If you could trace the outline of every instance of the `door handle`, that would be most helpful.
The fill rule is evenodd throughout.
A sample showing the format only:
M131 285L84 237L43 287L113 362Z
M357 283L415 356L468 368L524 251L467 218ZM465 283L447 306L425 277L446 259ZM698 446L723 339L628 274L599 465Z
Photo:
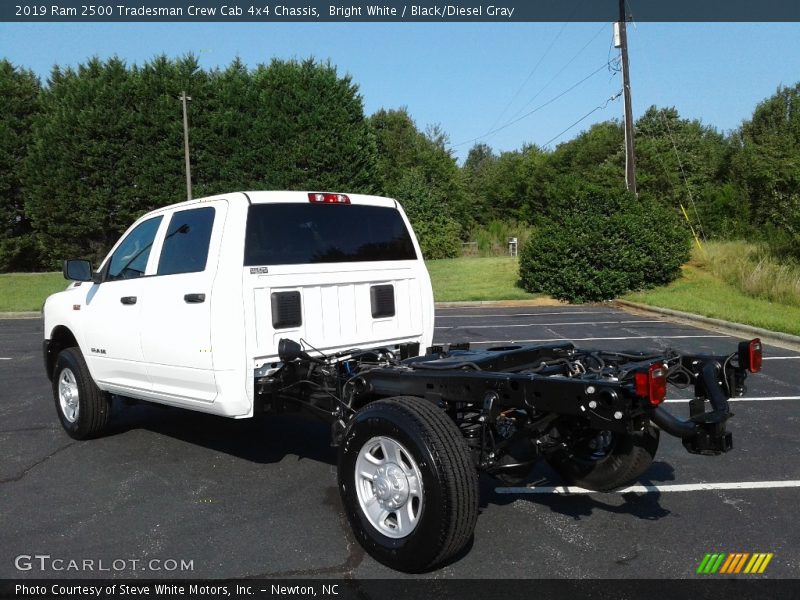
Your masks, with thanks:
M184 301L187 303L203 303L205 300L205 293L192 293L184 295Z
M137 296L126 296L120 298L121 303L125 305L132 305L136 304L137 300Z

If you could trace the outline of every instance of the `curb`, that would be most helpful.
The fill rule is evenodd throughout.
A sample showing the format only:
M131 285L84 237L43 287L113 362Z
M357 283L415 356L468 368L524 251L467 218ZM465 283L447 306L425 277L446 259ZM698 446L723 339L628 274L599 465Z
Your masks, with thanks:
M26 311L28 312L0 312L0 320L5 319L38 319L42 317L41 312Z
M742 334L746 337L755 335L768 342L795 350L800 350L800 336L778 332L756 327L698 315L675 310L657 307L624 300L614 300L614 304L635 309L644 312L669 316L695 324L705 325L707 329L717 330L726 333Z
M571 304L545 297L526 300L512 300L468 301L435 302L435 308L480 307L512 307L555 306L568 306Z

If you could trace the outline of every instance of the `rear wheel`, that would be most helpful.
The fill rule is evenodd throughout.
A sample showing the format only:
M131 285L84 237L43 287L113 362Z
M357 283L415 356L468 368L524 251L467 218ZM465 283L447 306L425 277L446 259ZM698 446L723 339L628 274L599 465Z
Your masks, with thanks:
M68 435L79 440L96 437L102 434L108 424L111 408L110 395L100 390L93 380L79 348L73 347L60 352L55 364L52 382L55 405L61 423Z
M548 462L559 475L571 484L598 491L608 491L636 481L650 466L657 450L659 439L659 430L648 426L643 432L629 433L619 433L607 431L598 431L566 449L559 450L548 458Z
M397 397L371 403L358 412L349 425L339 451L339 487L349 522L358 541L370 555L392 568L409 572L428 570L454 556L468 544L472 536L478 512L478 478L466 444L459 430L445 413L430 402L414 397Z

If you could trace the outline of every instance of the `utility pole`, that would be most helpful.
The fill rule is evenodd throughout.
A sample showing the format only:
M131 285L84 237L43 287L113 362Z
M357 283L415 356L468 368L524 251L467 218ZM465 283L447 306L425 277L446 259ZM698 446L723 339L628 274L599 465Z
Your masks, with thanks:
M626 170L626 183L627 189L635 194L637 193L635 166L635 155L633 121L627 44L625 0L619 0L619 21L615 33L615 45L621 49L621 55L624 101L624 119Z
M191 101L191 97L186 95L186 91L182 91L181 96L177 97L182 101L183 115L184 143L185 157L186 186L187 190L187 200L191 200L192 198L191 176L190 165L189 142L189 133L187 111L187 101Z

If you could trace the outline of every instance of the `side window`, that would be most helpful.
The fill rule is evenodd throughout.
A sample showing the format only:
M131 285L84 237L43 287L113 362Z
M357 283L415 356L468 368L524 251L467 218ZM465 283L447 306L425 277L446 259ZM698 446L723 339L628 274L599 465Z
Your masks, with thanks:
M175 212L172 216L162 249L158 267L158 275L164 275L205 271L215 213L215 209L211 206L203 208L186 210Z
M115 251L110 260L109 267L106 279L108 281L141 277L144 273L152 245L163 217L157 216L141 223L129 233Z

